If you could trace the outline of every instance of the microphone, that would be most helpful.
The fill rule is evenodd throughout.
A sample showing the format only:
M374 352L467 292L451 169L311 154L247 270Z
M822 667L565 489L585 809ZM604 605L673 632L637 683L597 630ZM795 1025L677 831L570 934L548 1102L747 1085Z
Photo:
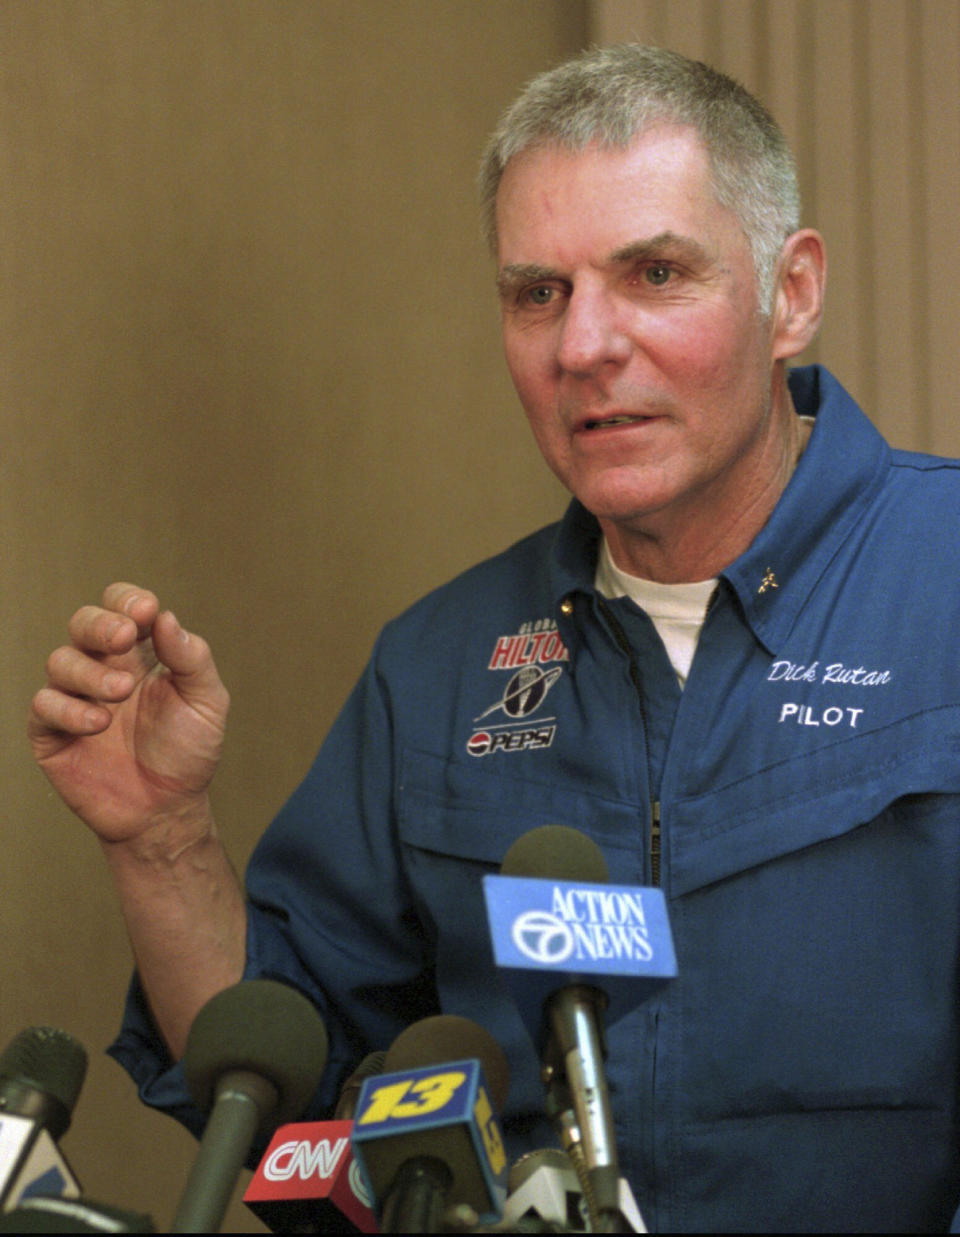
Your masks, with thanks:
M386 1055L383 1075L365 1080L358 1103L352 1141L354 1152L380 1210L381 1232L440 1232L448 1205L467 1209L478 1224L498 1220L505 1195L507 1161L496 1113L505 1101L510 1079L504 1052L488 1032L470 1020L454 1015L439 1015L416 1022L399 1035Z
M676 963L662 890L610 885L605 860L597 845L577 830L555 825L538 828L522 836L508 851L498 876L483 877L495 961L513 992L521 1014L544 1060L544 1080L548 1085L548 1113L558 1121L563 1142L576 1163L582 1154L584 1192L596 1228L618 1231L625 1222L619 1205L620 1182L612 1111L605 1074L604 1012L612 1021L649 996L676 974Z
M348 1120L353 1121L362 1086L366 1078L382 1074L387 1056L386 1051L378 1050L367 1055L347 1079L342 1088L334 1114L334 1120Z
M522 1224L527 1229L536 1223L541 1231L572 1232L585 1231L586 1210L578 1177L568 1154L556 1148L546 1148L527 1153L512 1166L508 1180L508 1196L504 1205L502 1225L515 1229Z
M364 1079L380 1073L387 1053L380 1051L367 1055L343 1086L332 1121L288 1124L277 1129L242 1199L271 1230L292 1233L347 1232L378 1232L373 1203L349 1146L354 1114Z
M10 1212L26 1199L40 1195L56 1195L75 1199L80 1194L78 1181L55 1143L67 1130L87 1071L87 1053L81 1044L68 1033L51 1027L37 1025L17 1034L0 1057L0 1212Z
M271 979L245 980L218 993L200 1010L189 1032L183 1063L186 1082L198 1107L211 1111L194 1164L176 1211L170 1232L217 1232L220 1226L237 1179L257 1135L299 1116L318 1086L327 1058L327 1035L322 1021L313 1004L298 991Z
M502 1228L509 1231L585 1232L591 1229L589 1210L579 1177L570 1156L558 1148L544 1148L525 1154L511 1168L508 1183L508 1196L503 1209ZM643 1234L647 1231L629 1186L622 1176L619 1183L619 1209L630 1231Z
M23 1200L16 1209L0 1218L0 1233L24 1234L29 1233L155 1233L156 1229L149 1215L131 1211L83 1198L49 1197L34 1196Z

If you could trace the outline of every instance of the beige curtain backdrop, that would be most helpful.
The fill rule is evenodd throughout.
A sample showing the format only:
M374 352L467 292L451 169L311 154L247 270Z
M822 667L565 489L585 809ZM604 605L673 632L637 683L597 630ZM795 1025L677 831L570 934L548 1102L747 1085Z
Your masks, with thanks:
M896 446L960 456L960 419L954 409L960 382L960 242L960 3L956 0L592 0L591 36L598 44L632 40L666 46L707 61L740 79L767 104L785 128L798 158L806 222L824 233L830 265L826 316L821 338L804 359L827 363Z
M0 1048L25 1026L47 1022L74 1033L91 1051L91 1070L64 1147L90 1196L150 1212L161 1231L169 1223L195 1147L177 1124L142 1107L128 1078L101 1051L115 1032L131 956L97 844L54 798L27 756L22 723L49 649L64 639L67 616L114 577L145 583L213 644L234 701L225 761L214 788L216 812L237 867L299 779L363 665L380 625L429 588L559 514L565 501L528 436L500 356L492 267L481 241L473 180L481 144L500 110L528 77L579 49L586 38L583 4L476 0L0 0L0 514L2 857L0 868ZM240 1232L254 1219L238 1205L229 1223Z
M215 808L237 867L302 774L365 661L380 625L433 585L559 514L565 501L530 442L500 358L491 267L479 239L472 181L479 147L500 109L528 77L591 42L635 37L700 55L744 78L778 113L798 148L810 221L826 232L832 263L827 325L815 355L829 363L897 444L960 453L952 396L957 384L960 6L953 0L596 0L0 0L0 701L3 857L0 866L0 1050L22 1027L47 1022L72 1032L91 1049L91 1071L64 1146L89 1196L150 1212L161 1229L169 1222L195 1148L177 1124L140 1106L128 1078L101 1051L114 1032L129 972L129 951L97 844L57 801L30 762L22 732L26 707L71 611L116 577L144 582L212 643L234 700L226 758L215 785ZM234 1205L227 1228L244 1230L253 1218Z

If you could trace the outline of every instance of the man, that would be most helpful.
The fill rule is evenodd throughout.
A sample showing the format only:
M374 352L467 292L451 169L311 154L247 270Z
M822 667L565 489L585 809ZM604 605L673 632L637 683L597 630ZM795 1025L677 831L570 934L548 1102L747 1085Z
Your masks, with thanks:
M785 371L818 329L826 265L821 237L799 226L794 171L784 140L765 111L729 79L668 52L630 47L596 50L534 81L508 112L487 153L483 185L496 247L506 360L544 458L575 495L565 518L429 596L384 630L369 665L301 787L259 844L242 893L217 840L206 795L222 739L228 700L206 645L143 589L117 584L70 620L71 645L53 653L29 723L37 759L62 795L99 835L118 882L139 972L115 1053L139 1081L143 1097L196 1126L175 1061L197 1008L241 975L276 975L304 989L323 1011L333 1046L318 1113L363 1052L387 1045L405 1024L441 1009L488 1025L511 1058L511 1092L504 1120L514 1153L547 1139L535 1053L510 1002L496 991L479 883L528 828L559 821L595 838L617 883L662 883L668 898L681 977L608 1030L609 1069L621 1164L651 1229L944 1229L960 1198L957 1140L957 946L960 933L960 684L949 651L960 610L956 557L944 532L960 498L957 464L890 451L831 375L819 369Z

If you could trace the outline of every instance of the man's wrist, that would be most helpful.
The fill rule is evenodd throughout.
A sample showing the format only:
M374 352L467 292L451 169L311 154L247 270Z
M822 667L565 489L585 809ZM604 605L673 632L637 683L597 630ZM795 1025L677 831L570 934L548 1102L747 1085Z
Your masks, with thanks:
M184 804L176 810L157 815L129 838L118 840L101 839L101 846L109 865L114 871L129 867L160 870L173 868L193 856L198 859L211 846L219 847L220 842L208 796L204 795Z

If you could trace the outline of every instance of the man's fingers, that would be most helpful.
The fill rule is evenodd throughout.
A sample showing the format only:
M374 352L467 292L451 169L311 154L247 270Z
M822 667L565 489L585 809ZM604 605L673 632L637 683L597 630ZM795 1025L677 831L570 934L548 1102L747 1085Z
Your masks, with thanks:
M141 637L149 633L159 611L158 598L151 592L131 583L119 582L107 586L103 593L102 604L104 609L129 617L136 623Z
M77 648L93 654L122 654L130 651L138 639L139 631L135 621L117 613L94 606L83 606L70 618L68 625L68 633L73 644Z
M160 612L156 595L129 583L117 583L105 588L101 606L84 606L74 613L68 627L72 644L59 647L47 660L47 685L34 698L28 727L35 744L47 747L55 737L97 734L110 726L114 707L130 700L147 673L160 662L170 676L170 683L185 705L222 731L230 698L220 679L207 642L183 629L171 611ZM160 698L154 691L149 698L156 703Z
M70 620L68 629L73 645L92 653L121 654L130 651L138 640L148 636L159 610L158 600L154 594L137 586L125 583L109 585L104 591L101 606L86 605L77 610Z
M183 628L172 611L165 611L158 616L153 629L154 649L159 660L169 670L175 681L177 689L184 701L204 714L212 713L222 720L229 706L229 696L220 678L207 641Z
M117 583L104 590L102 606L86 605L77 610L68 622L68 632L74 648L94 659L123 658L132 653L136 654L136 661L126 661L126 666L136 674L153 665L152 651L147 643L159 608L156 595L131 584ZM65 679L62 684L66 690L74 690L111 700L123 698L120 686L109 686L103 694L98 684ZM71 667L59 649L53 656L62 660L65 674ZM52 685L61 686L60 680L48 664Z
M32 740L41 740L53 734L66 735L80 735L100 733L110 725L111 715L108 709L63 693L53 688L48 687L40 690L34 697L28 719L28 734Z
M125 699L135 687L135 678L129 671L112 668L73 647L63 646L51 653L47 663L48 686L68 694L89 697L95 700L115 702Z

